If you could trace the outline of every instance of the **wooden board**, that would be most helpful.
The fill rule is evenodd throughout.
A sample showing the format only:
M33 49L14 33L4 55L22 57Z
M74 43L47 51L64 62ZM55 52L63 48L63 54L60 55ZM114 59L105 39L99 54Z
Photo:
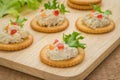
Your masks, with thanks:
M102 4L102 8L104 9L108 9L112 10L113 14L114 15L110 16L115 22L116 23L116 27L115 30L109 33L105 34L95 35L82 33L83 36L85 36L84 42L87 44L87 48L85 49L86 53L86 56L84 62L76 66L68 68L56 68L48 66L42 63L41 62L39 58L39 53L42 48L45 45L51 43L54 39L59 38L60 40L64 32L65 34L70 33L74 31L78 31L75 26L75 22L76 20L79 16L83 16L88 13L90 12L88 11L81 11L72 9L68 7L67 7L70 12L71 13L66 14L67 18L68 18L70 23L68 28L64 31L57 33L48 34L46 33L41 33L33 31L30 26L30 21L36 16L38 11L27 11L23 13L24 16L28 18L28 20L26 24L25 25L26 27L34 37L34 43L28 48L20 51L10 52L0 51L0 65L1 65L17 70L34 76L42 78L48 80L81 80L83 79L98 65L117 47L120 43L120 15L119 17L120 9L119 0L113 1L115 0L103 0ZM8 16L0 20L0 26L1 28L6 25L8 20L12 17Z

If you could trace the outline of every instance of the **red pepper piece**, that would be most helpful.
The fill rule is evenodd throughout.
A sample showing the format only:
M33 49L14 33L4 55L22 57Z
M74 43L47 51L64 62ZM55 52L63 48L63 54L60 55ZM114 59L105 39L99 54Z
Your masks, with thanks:
M18 31L16 29L12 29L10 34L13 35Z
M58 16L59 15L59 11L57 10L55 10L54 13L55 16Z
M96 18L102 19L103 17L104 16L100 14L96 16L98 17Z
M53 44L55 44L60 41L56 39Z
M58 46L57 46L59 50L63 50L64 48L64 44L60 44L62 43L58 44Z

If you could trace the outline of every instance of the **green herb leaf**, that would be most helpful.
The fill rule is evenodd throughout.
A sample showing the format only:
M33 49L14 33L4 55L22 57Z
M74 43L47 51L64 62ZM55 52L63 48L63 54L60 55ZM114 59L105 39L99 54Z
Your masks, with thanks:
M68 11L67 11L64 5L65 4L61 4L59 7L60 13L65 14L66 12L70 12Z
M102 13L106 15L112 15L112 12L110 10L102 11L100 7L96 5L91 4L91 5L95 11L100 12L98 13Z
M109 10L107 10L103 13L107 15L112 15L112 12Z
M66 12L70 12L68 11L67 11L64 5L65 4L60 4L56 1L58 0L53 0L52 2L48 1L49 2L44 4L45 9L49 9L50 10L55 9L59 9L59 10L61 14L65 14Z
M96 5L91 4L91 5L95 11L97 11L101 13L102 12L100 7Z
M85 38L79 34L81 33L75 32L71 33L73 34L67 34L69 35L63 34L63 41L71 47L75 47L76 48L80 47L84 49L85 47L86 49L86 44L82 43L80 43L80 39L81 40Z
M15 22L22 28L24 24L25 20L26 21L28 20L25 18L21 18L18 16L17 16L15 21L10 20L11 24L13 24Z

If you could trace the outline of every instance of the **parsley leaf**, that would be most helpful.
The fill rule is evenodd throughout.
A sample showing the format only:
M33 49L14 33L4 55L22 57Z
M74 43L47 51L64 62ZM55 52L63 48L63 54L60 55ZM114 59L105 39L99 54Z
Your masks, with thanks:
M86 48L86 44L82 43L80 43L80 40L83 40L85 38L79 34L81 33L75 32L71 33L73 34L67 34L69 35L63 34L63 40L67 45L68 43L68 46L77 48L80 47L84 49Z
M109 10L107 10L103 13L107 15L112 15L112 12Z
M57 9L59 6L58 2L56 1L58 0L53 0L52 2L52 4L49 0L47 4L46 2L44 5L45 9Z
M10 19L11 24L16 23L22 28L24 24L25 20L26 21L28 20L25 18L21 18L18 16L17 15L15 22L11 20Z
M66 10L64 4L61 4L59 7L60 13L65 14L66 12L70 12Z
M66 12L70 12L68 11L67 11L64 5L65 4L60 4L56 1L58 0L53 0L52 2L48 1L48 2L44 4L45 9L49 9L50 10L55 9L59 9L59 10L61 14L65 14Z
M110 10L102 11L100 7L96 5L91 4L91 5L95 11L100 12L98 13L102 13L106 15L112 15L112 12Z

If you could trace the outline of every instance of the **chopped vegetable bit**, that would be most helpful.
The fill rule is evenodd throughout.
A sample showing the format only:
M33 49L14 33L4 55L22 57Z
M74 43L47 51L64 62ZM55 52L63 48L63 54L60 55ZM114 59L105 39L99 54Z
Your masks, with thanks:
M59 11L57 10L55 10L54 13L55 16L58 16L59 15Z
M104 16L100 14L96 16L98 17L96 18L102 19L103 17Z
M64 48L64 44L60 43L59 43L57 47L58 47L59 50L63 50Z
M55 44L60 41L56 39L53 44Z
M53 45L49 45L49 49L52 50L54 49L54 46Z
M71 33L73 34L67 34L69 35L63 34L63 39L66 44L70 47L75 47L76 48L80 47L84 49L85 47L86 49L86 44L82 43L81 44L79 40L83 40L85 38L79 34L81 33L75 32Z
M61 14L65 14L65 13L70 11L66 10L65 6L63 5L65 4L60 4L56 1L58 0L53 0L52 2L48 1L49 2L44 4L45 9L50 9L48 10L54 9L52 10L57 9L59 10Z
M18 31L16 29L12 29L10 34L13 35Z
M95 12L95 10L91 10L91 12Z
M112 15L112 12L110 10L102 11L100 7L96 5L91 4L91 5L95 11L100 12L98 13L102 13L106 15Z
M8 33L9 26L8 24L5 28L5 29Z
M47 17L46 13L44 11L42 14L41 12L41 17Z

